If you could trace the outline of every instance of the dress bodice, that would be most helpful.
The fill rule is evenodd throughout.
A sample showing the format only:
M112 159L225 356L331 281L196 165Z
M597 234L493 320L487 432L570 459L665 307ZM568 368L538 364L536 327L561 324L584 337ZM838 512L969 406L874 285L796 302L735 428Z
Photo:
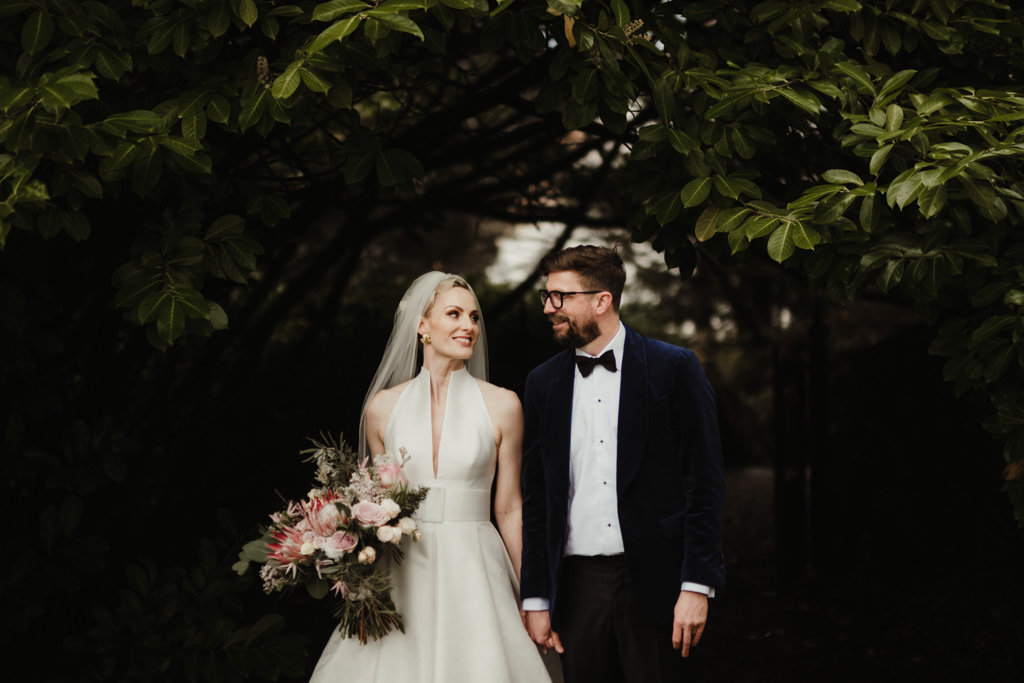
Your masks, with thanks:
M483 489L490 491L495 472L496 452L494 431L478 381L463 368L450 374L438 452L437 479L433 472L433 445L429 371L423 370L404 388L387 421L384 438L386 451L397 457L400 448L405 448L409 458L404 470L412 485L423 485L434 488Z

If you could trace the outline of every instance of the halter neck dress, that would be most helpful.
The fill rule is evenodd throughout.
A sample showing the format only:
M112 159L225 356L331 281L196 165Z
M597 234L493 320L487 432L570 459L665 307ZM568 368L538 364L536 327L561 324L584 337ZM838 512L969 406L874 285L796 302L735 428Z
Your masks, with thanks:
M515 575L504 546L490 519L490 494L496 468L495 436L478 381L462 368L450 375L438 453L437 478L433 471L433 447L429 373L424 368L403 390L386 423L384 438L387 452L397 455L402 446L410 456L404 470L411 486L428 485L430 492L416 515L422 535L420 542L402 541L406 555L400 566L392 567L393 597L405 623L405 632L394 631L382 639L360 645L357 639L343 637L334 630L310 679L318 683L393 683L400 681L427 683L543 683L550 680L537 648L526 633L519 616Z

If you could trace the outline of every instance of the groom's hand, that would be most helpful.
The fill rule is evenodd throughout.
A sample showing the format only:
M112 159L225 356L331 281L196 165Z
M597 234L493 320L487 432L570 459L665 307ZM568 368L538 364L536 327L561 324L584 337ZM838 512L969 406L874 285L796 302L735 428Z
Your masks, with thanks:
M527 611L525 621L527 631L532 640L543 648L545 652L549 649L553 649L560 654L564 653L564 648L557 633L551 630L550 613L546 610L539 611Z
M688 657L690 649L698 644L705 628L708 611L708 597L700 593L689 591L681 591L674 609L674 618L672 640L673 648L680 649L682 657Z

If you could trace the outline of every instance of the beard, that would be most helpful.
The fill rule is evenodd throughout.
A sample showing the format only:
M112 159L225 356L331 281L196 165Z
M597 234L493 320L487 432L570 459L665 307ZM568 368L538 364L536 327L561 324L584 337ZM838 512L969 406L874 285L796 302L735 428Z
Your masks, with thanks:
M563 316L553 315L549 317L552 322L567 322L567 329L563 332L554 332L554 340L563 347L572 348L582 348L598 337L601 332L596 320L592 318L582 322L578 322Z

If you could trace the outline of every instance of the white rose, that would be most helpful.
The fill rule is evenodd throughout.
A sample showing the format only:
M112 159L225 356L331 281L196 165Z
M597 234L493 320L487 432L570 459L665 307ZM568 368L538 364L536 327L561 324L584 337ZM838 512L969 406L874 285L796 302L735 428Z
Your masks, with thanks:
M416 531L417 527L415 520L410 517L404 517L397 522L397 526L404 535L409 535Z
M360 563L367 564L372 564L376 558L376 552L374 548L370 547L365 547L358 554L357 558Z
M312 555L316 551L316 547L312 541L304 541L301 546L300 551L301 555Z
M382 543L389 543L395 541L395 537L401 538L402 533L392 526L383 526L378 528L376 536Z
M401 508L395 501L389 498L385 498L380 503L381 508L387 513L390 519L392 519L401 513Z

